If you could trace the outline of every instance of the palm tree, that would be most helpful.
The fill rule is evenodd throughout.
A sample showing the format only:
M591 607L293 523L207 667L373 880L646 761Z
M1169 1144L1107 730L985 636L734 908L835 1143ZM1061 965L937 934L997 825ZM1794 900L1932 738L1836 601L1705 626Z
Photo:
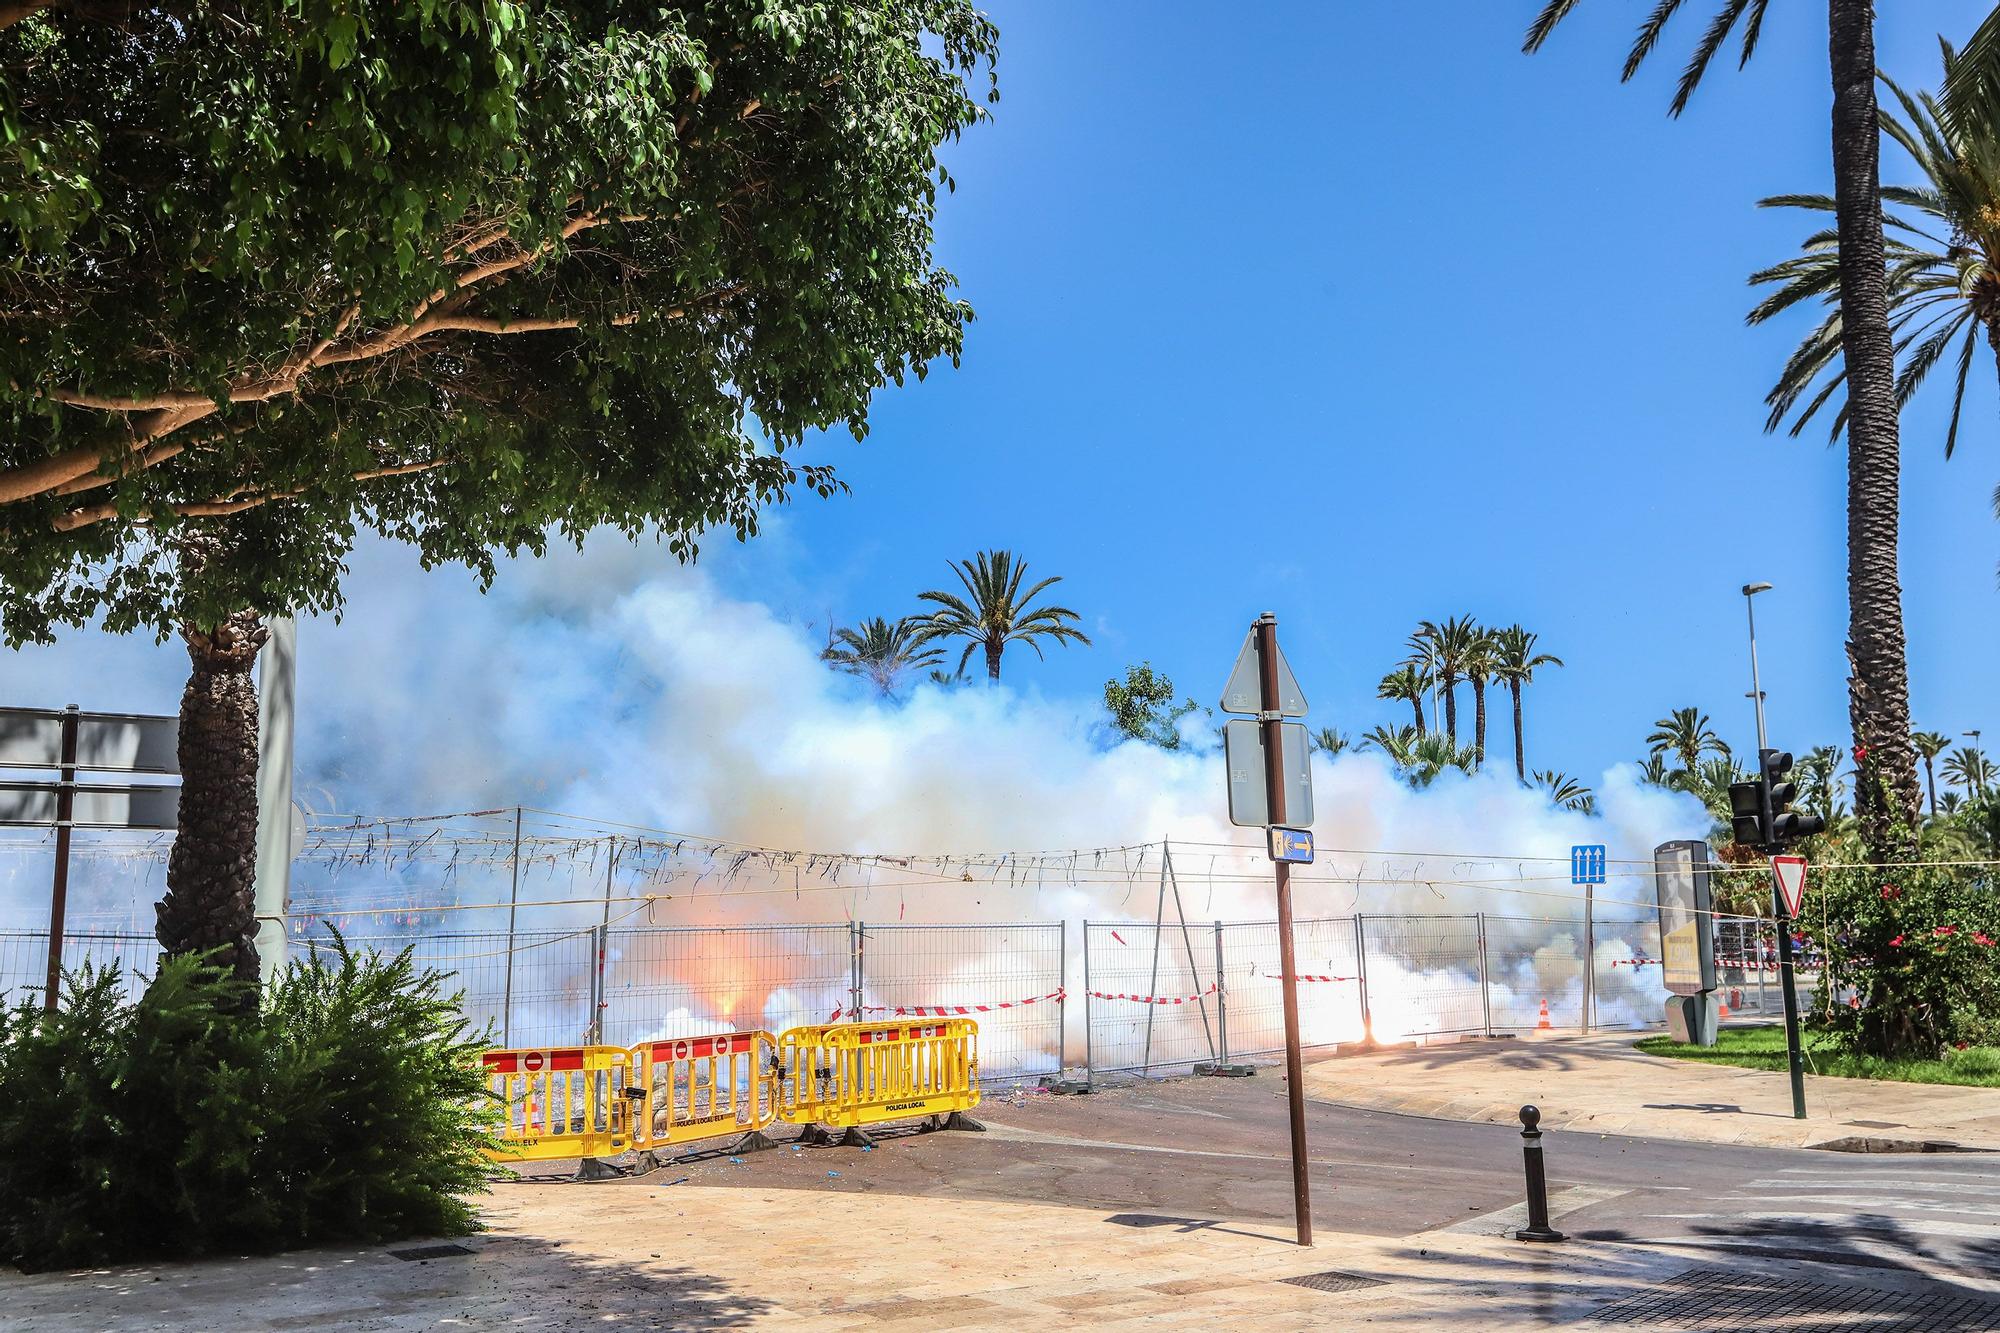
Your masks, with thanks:
M1534 786L1546 792L1551 802L1566 809L1588 813L1595 809L1594 796L1591 789L1577 782L1562 772L1550 770L1534 772L1532 780Z
M1961 747L1945 759L1942 769L1948 781L1955 783L1965 789L1967 804L1984 803L1995 777L1994 767L1977 747L1967 745Z
M1400 699L1409 702L1413 709L1416 734L1424 734L1426 729L1423 707L1423 697L1429 682L1422 669L1413 663L1406 662L1382 678L1378 686L1377 697L1383 699Z
M1417 740L1428 733L1421 733L1410 727L1394 728L1378 725L1363 735L1356 749L1374 748L1384 754L1394 766L1400 769L1407 768L1412 761L1412 750Z
M1487 726L1486 689L1489 681L1498 673L1499 647L1495 633L1484 627L1477 627L1464 657L1463 664L1468 681L1472 686L1475 698L1475 724L1473 749L1476 757L1475 767L1483 766Z
M1477 753L1472 747L1459 747L1448 736L1432 732L1415 739L1409 748L1409 761L1403 770L1404 779L1413 787L1421 789L1428 786L1448 768L1469 774L1477 768Z
M1506 685L1511 695L1517 778L1525 784L1528 780L1525 764L1522 701L1523 687L1532 682L1536 670L1545 667L1560 667L1565 664L1555 655L1535 652L1537 635L1526 631L1521 625L1515 624L1495 633L1496 655L1495 678Z
M944 659L942 649L923 647L923 622L917 618L903 618L893 622L879 616L862 622L857 628L838 628L821 658L839 671L869 678L882 696L891 696L903 672L934 667Z
M1799 804L1810 813L1818 814L1830 828L1847 812L1839 800L1844 783L1838 771L1844 755L1837 745L1816 746L1799 759L1796 766L1799 790Z
M1334 727L1326 725L1308 735L1309 753L1326 753L1330 758L1337 756L1352 746L1351 738Z
M1908 117L1907 124L1885 108L1880 117L1884 130L1906 150L1926 179L1921 186L1884 187L1883 199L1901 212L1886 212L1890 326L1904 363L1897 380L1897 406L1905 404L1955 343L1956 384L1945 444L1946 458L1955 449L1968 377L1980 337L2000 354L2000 140L1962 131L1928 93L1913 98L1886 76L1881 77ZM1841 391L1845 375L1833 366L1840 349L1838 235L1822 228L1805 239L1802 255L1753 274L1750 282L1777 288L1751 311L1749 322L1757 325L1800 303L1817 299L1832 309L1798 346L1766 400L1772 408L1765 429L1774 430L1791 414L1794 437ZM1760 205L1832 213L1835 200L1823 194L1788 194L1765 199ZM1837 443L1848 421L1844 406L1833 415L1829 438ZM1820 387L1801 409L1798 404L1816 384ZM1947 75L1955 58L1946 46Z
M1482 632L1470 617L1447 618L1441 625L1423 620L1409 641L1413 654L1412 661L1426 662L1443 695L1447 736L1456 745L1456 719L1455 688L1473 654Z
M1073 625L1080 618L1073 610L1058 606L1029 607L1036 596L1061 579L1052 575L1021 592L1027 566L1007 550L980 552L972 560L949 562L966 591L967 599L949 591L927 590L918 596L943 608L922 619L922 641L944 638L965 638L968 642L957 669L962 672L974 651L983 648L989 681L999 681L1003 651L1009 643L1025 643L1043 658L1041 641L1091 643L1088 637Z
M1950 746L1950 740L1941 733L1922 731L1912 733L1912 741L1924 765L1926 785L1929 796L1931 812L1934 817L1938 814L1938 800L1935 779L1934 760Z
M1405 662L1416 675L1424 692L1431 696L1431 723L1434 728L1438 720L1437 692L1439 685L1440 650L1438 642L1428 631L1428 621L1406 641L1411 651ZM1426 730L1422 725L1421 708L1419 704L1419 730Z
M1729 819L1731 809L1728 792L1731 785L1744 779L1745 775L1725 747L1721 754L1700 763L1692 770L1677 770L1670 774L1665 785L1696 796L1715 818L1725 822Z
M1827 0L1837 282L1847 394L1847 482L1850 717L1874 780L1857 783L1857 807L1870 860L1891 862L1907 855L1921 805L1910 731L1908 678L1898 567L1900 451L1894 337L1889 324L1889 273L1884 238L1879 166L1880 133L1875 92L1874 0ZM1754 54L1770 0L1722 0L1680 77L1670 110L1678 116L1722 45L1741 24L1741 64ZM1964 74L1983 88L2000 87L2000 14L1987 19L1967 47ZM1625 60L1625 78L1638 71L1685 0L1657 0ZM1528 30L1523 47L1535 52L1581 0L1547 0ZM1992 106L1990 99L1969 98L1969 105Z
M1682 771L1692 775L1697 772L1702 754L1713 753L1725 756L1729 754L1729 748L1711 728L1709 718L1693 706L1674 710L1668 717L1655 721L1655 731L1646 738L1651 752L1656 755L1671 752L1679 758Z
M1671 785L1672 775L1667 768L1662 754L1654 750L1640 766L1640 780L1649 785L1664 787Z

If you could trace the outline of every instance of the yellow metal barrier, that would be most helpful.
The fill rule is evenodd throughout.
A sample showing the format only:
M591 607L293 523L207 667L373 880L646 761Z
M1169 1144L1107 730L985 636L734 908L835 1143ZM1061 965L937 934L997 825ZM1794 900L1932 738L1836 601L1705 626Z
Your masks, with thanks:
M647 1043L631 1049L634 1075L633 1148L646 1149L765 1129L778 1117L771 1055L778 1043L769 1032L750 1031Z
M922 1022L836 1024L788 1030L779 1037L777 1067L777 1118L790 1122L853 1127L895 1120L966 1111L979 1104L976 1022L967 1018Z
M489 1051L482 1057L490 1093L502 1105L501 1146L488 1154L498 1160L539 1160L614 1156L634 1146L630 1089L635 1088L632 1052L620 1047L581 1047Z

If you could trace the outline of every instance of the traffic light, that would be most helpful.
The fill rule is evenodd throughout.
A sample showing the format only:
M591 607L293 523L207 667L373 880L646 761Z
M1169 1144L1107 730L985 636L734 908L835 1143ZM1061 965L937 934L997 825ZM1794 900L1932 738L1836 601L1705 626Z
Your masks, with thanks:
M1797 784L1788 779L1794 761L1791 753L1769 749L1760 750L1763 794L1765 800L1764 817L1765 843L1771 850L1780 850L1788 844L1823 831L1825 820L1817 815L1795 813L1789 810L1797 795Z
M1764 807L1762 783L1757 779L1730 784L1729 790L1734 842L1745 847L1760 848L1768 841L1764 827Z

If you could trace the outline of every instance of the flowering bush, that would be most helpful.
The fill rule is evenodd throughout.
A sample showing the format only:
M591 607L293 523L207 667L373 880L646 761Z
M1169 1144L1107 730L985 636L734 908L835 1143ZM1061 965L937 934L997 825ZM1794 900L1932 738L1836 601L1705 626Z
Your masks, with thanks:
M1891 870L1831 866L1813 869L1801 924L1817 937L1827 959L1815 1005L1817 1021L1857 1052L1876 1055L1936 1057L1957 1047L2000 1044L2000 890L1989 873L1939 864Z

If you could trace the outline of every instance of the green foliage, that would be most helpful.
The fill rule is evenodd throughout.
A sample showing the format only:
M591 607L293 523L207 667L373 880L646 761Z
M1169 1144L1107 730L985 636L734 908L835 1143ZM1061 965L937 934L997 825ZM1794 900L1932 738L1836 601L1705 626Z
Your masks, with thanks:
M1061 575L1045 578L1022 591L1027 565L1007 549L978 552L973 559L949 562L965 591L965 597L946 590L926 590L918 598L941 608L923 619L923 642L944 638L961 638L967 642L954 674L963 675L974 650L983 650L989 680L999 680L1004 649L1011 643L1024 643L1043 658L1042 642L1091 644L1089 637L1074 627L1080 618L1074 610L1059 605L1030 606L1039 594L1061 580Z
M139 1000L128 1003L117 971L72 974L55 1015L28 1000L0 1017L0 1255L29 1269L91 1265L149 1256L182 1257L465 1231L477 1226L467 1199L487 1178L484 1085L454 997L443 995L438 973L416 971L409 958L351 954L338 939L329 953L293 963L254 1013L241 1005L241 986L190 956L167 960Z
M1849 1052L1824 1033L1806 1032L1802 1052L1808 1071L1817 1075L1937 1084L2000 1087L2000 1049L1975 1047L1947 1051L1942 1059L1894 1059ZM1713 1047L1677 1043L1662 1035L1636 1042L1636 1048L1645 1053L1704 1063L1719 1064L1784 1073L1789 1066L1783 1025L1764 1025L1722 1028Z
M936 667L943 659L942 649L922 647L922 620L909 616L892 623L877 616L854 628L838 627L821 658L837 670L869 679L884 697L892 695L904 672Z
M1934 1058L1956 1045L2000 1045L2000 897L1989 874L1953 866L1926 865L1892 870L1815 865L1809 888L1821 901L1808 897L1805 919L1827 959L1815 1005L1818 1023L1854 1052L1873 1056Z
M1197 712L1207 714L1208 710L1187 697L1174 704L1175 686L1171 679L1153 669L1148 661L1127 668L1123 682L1115 679L1106 681L1103 690L1104 703L1110 715L1112 728L1122 737L1144 741L1168 750L1180 750L1183 745L1180 726L1181 719Z
M52 8L0 30L0 283L11 331L0 351L0 629L14 643L99 617L114 631L216 623L224 613L338 608L344 557L363 527L415 546L425 566L460 561L490 579L496 551L535 553L600 526L658 534L684 559L705 529L754 533L760 509L803 487L826 495L840 486L824 465L794 462L808 434L837 426L864 435L872 393L959 352L970 313L930 254L944 143L985 116L977 74L992 65L998 35L967 0L721 0L700 6L524 5L502 0L252 0L227 6L131 7L108 22ZM192 568L178 557L190 529L219 530L217 556Z

